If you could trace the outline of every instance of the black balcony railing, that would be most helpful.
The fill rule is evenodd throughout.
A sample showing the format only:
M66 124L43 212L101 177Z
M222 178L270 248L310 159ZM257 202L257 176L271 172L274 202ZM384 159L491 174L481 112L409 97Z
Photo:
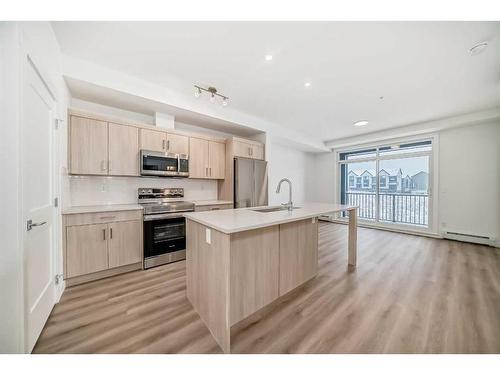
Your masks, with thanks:
M379 196L379 204L378 208L379 212L378 219L382 222L389 222L411 224L428 226L428 194L422 194L388 193L381 193ZM346 195L347 204L359 206L358 217L365 219L376 220L377 216L376 193L347 192Z

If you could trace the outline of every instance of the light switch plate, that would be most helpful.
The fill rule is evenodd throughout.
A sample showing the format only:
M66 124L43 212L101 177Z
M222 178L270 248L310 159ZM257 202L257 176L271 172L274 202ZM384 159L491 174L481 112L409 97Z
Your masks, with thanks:
M206 242L207 244L211 244L211 230L207 228L206 229Z

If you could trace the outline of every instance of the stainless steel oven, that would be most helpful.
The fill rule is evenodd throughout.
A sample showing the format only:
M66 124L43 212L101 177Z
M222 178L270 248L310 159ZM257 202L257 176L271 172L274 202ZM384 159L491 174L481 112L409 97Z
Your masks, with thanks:
M182 188L140 188L138 201L144 208L143 236L144 242L144 268L148 268L185 259L186 255L186 236L185 219L182 212L187 212L194 211L194 203L183 201L184 191Z
M140 165L141 175L146 176L180 177L189 177L189 160L188 155L182 154L168 153L144 150L141 150L140 155Z
M149 268L157 265L164 264L180 260L185 259L186 240L185 223L185 218L180 214L165 214L160 219L159 215L153 215L144 218L143 230L144 240L144 268Z

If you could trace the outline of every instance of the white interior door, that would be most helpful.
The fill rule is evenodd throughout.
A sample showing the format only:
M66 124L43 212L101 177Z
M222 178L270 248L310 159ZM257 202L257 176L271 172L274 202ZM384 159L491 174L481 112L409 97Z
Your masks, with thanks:
M25 227L24 246L24 274L26 351L31 352L55 303L54 260L55 248L54 223L55 209L53 205L54 189L53 177L54 159L54 139L55 101L49 90L29 59L24 72L23 97L23 108L22 117L23 121L22 136L22 161L23 211Z

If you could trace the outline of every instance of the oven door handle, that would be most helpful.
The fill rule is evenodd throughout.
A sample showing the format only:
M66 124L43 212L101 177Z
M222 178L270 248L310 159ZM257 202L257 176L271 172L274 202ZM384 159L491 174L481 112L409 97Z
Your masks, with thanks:
M179 211L174 213L168 213L149 215L144 215L144 221L150 221L163 219L174 218L180 218L184 217L182 213L185 212L192 212L192 210L187 210L183 211Z

